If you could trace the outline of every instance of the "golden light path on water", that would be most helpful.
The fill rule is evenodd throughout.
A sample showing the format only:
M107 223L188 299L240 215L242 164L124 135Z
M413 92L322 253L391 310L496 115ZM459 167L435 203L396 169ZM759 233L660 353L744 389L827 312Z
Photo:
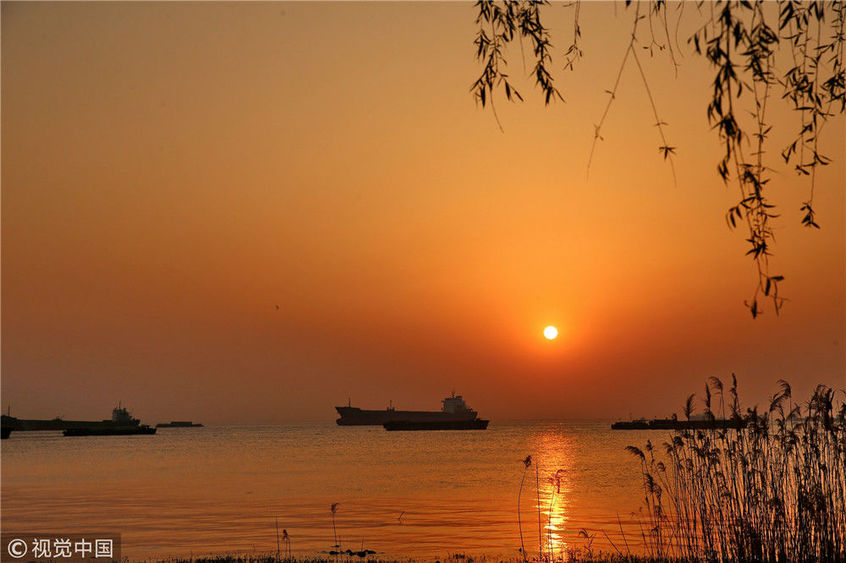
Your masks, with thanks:
M566 436L554 431L546 430L537 436L535 449L538 453L535 462L535 479L538 490L534 505L539 515L542 531L542 550L554 558L563 554L571 546L567 539L567 533L573 531L568 529L568 523L570 519L570 499L572 483L571 474L573 469L572 448L571 440Z

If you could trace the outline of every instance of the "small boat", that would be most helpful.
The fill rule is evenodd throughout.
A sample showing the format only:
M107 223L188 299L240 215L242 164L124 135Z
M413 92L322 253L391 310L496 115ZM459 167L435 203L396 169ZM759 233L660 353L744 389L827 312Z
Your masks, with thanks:
M63 431L63 435L67 437L88 436L113 436L136 435L151 435L156 433L156 429L147 425L139 425L135 426L127 426L80 428L70 428Z
M156 424L156 428L189 428L201 427L205 426L201 423L194 423L191 421L172 421L169 423L160 423Z
M458 421L411 421L399 420L387 421L382 424L384 428L389 431L414 431L437 430L483 430L487 428L490 420L478 419Z

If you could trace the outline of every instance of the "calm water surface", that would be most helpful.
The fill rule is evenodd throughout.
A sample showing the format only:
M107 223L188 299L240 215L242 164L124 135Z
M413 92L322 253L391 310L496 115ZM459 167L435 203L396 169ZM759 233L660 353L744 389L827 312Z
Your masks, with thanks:
M227 426L186 429L159 429L155 436L66 438L55 432L17 432L2 443L2 531L32 533L108 531L122 533L123 555L133 560L227 552L276 551L275 518L290 535L295 554L314 554L329 550L334 542L330 506L340 502L334 519L343 549L374 549L382 556L431 558L457 552L517 557L520 544L516 502L524 469L522 458L531 454L536 463L527 471L522 496L523 531L527 549L538 550L538 490L543 514L542 534L558 550L585 544L577 534L582 527L597 534L594 545L610 549L605 534L622 549L621 526L633 550L642 533L636 517L642 503L639 467L624 446L667 439L663 434L611 431L607 422L538 423L492 424L487 431L417 432L386 432L380 427L338 427L330 423L293 426ZM548 479L559 469L560 489Z

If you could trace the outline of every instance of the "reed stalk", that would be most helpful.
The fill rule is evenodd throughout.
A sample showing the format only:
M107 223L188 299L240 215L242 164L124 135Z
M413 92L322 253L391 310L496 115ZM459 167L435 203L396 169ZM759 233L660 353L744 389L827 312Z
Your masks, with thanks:
M333 503L330 508L331 518L332 518L333 534L334 543L333 547L339 549L340 549L340 543L338 539L336 528L335 517L339 503Z
M526 472L531 465L532 461L531 454L523 460L524 468L518 493L518 503L517 510L518 524L521 546L521 553L523 557L524 563L528 561L525 548L521 517L521 498L523 485L525 480Z
M538 517L538 555L539 559L543 556L542 533L542 525L541 506L540 497L539 474L539 464L535 463L536 475L536 501Z

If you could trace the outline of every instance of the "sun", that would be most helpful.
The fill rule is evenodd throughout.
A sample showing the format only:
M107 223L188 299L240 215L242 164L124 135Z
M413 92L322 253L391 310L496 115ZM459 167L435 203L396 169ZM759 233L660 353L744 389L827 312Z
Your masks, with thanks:
M544 337L549 340L555 340L558 336L558 329L554 326L550 325L545 327L543 331Z

